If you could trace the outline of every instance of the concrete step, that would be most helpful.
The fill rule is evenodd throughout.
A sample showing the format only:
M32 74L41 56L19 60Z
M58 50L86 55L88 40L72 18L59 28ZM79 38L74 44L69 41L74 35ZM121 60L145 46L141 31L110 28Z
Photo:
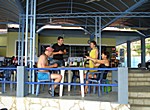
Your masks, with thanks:
M133 97L137 98L137 97L141 98L146 97L146 98L150 98L150 86L129 86L128 90L129 89L128 95L129 97Z
M134 77L139 78L146 77L150 77L150 73L130 73L128 74L129 78L132 77L130 78Z
M140 78L146 79L145 78L149 81L150 81L150 79L147 78L150 78L150 70L149 73L129 73L128 76L129 79L133 78L135 78L136 81L136 77L138 81L139 77ZM112 74L111 76L111 72L109 72L107 76L107 78L111 78ZM133 79L133 80L134 80L134 79Z
M130 86L149 86L150 85L150 81L129 81L128 84Z
M150 92L129 92L128 95L130 100L130 96L132 98L150 98Z
M128 79L129 83L131 81L150 81L150 77L139 77L141 78L137 77L139 78L135 77L129 77Z
M137 97L138 98L133 97L129 97L129 104L131 105L135 104L133 105L149 105L150 107L150 98L144 97L143 98Z
M142 105L138 104L140 105L131 105L130 108L132 110L150 110L150 105Z

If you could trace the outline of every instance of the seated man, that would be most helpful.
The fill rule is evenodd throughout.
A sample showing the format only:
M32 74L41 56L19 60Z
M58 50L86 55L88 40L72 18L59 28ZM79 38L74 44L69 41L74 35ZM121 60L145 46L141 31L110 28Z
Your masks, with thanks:
M56 63L52 65L48 65L48 57L52 55L53 49L54 48L48 47L47 47L45 51L42 55L41 54L37 63L37 68L54 68L59 66L56 64ZM61 81L62 77L60 74L56 74L55 72L55 74L51 74L50 78L47 73L46 75L46 72L50 72L47 70L39 70L38 77L38 79L45 80L43 79L48 79L48 78L54 79L54 82L58 82L57 83ZM54 95L56 96L57 95L58 97L59 94L55 92L55 87L56 89L57 85L54 85ZM50 87L49 89L48 92L51 96L52 95L52 91Z

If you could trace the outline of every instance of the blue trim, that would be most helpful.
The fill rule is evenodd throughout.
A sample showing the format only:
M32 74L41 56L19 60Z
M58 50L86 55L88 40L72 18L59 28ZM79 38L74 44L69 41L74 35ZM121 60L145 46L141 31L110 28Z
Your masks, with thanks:
M11 81L0 81L0 83L6 83L13 84L17 84L17 82Z
M94 86L98 86L96 85L101 86L118 86L118 84L91 84L77 83L62 83L48 82L25 82L25 84L47 84L45 85L49 84L53 84L66 85L83 85ZM5 82L5 81L4 80L4 82Z
M27 68L27 70L105 70L116 71L119 69L117 68L90 68L76 67L59 67L57 68Z
M0 70L17 70L17 68L13 68L5 67L0 67Z
M57 68L27 68L27 70L105 70L116 71L119 69L117 68L90 68L76 67L59 67ZM4 67L5 68L0 68L0 70L15 70L18 68L14 68Z

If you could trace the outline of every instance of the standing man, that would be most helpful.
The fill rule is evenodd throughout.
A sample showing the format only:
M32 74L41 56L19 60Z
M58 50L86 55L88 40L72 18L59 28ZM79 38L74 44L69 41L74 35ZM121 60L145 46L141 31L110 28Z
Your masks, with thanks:
M64 64L63 55L66 54L66 48L64 44L62 43L64 42L63 37L59 36L57 39L57 43L52 46L53 50L54 48L53 55L53 59L56 61L54 62L58 64L58 66L63 66Z

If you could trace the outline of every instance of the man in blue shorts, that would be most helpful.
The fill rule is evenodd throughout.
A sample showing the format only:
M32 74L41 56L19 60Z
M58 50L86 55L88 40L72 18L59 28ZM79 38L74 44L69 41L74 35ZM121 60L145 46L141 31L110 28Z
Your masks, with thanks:
M54 63L56 64L49 65L48 62L48 57L51 56L54 49L50 47L47 47L44 53L41 55L40 56L37 63L37 67L40 68L53 68L58 67L58 64ZM62 77L60 74L54 73L49 76L49 74L46 74L50 71L46 70L39 70L38 77L39 80L41 80L54 79L54 83L55 81L57 83L61 81ZM52 95L52 91L50 87L49 89L48 92L51 96ZM60 95L54 91L54 94L56 96ZM58 85L54 85L54 89L55 91L55 89L57 86Z

